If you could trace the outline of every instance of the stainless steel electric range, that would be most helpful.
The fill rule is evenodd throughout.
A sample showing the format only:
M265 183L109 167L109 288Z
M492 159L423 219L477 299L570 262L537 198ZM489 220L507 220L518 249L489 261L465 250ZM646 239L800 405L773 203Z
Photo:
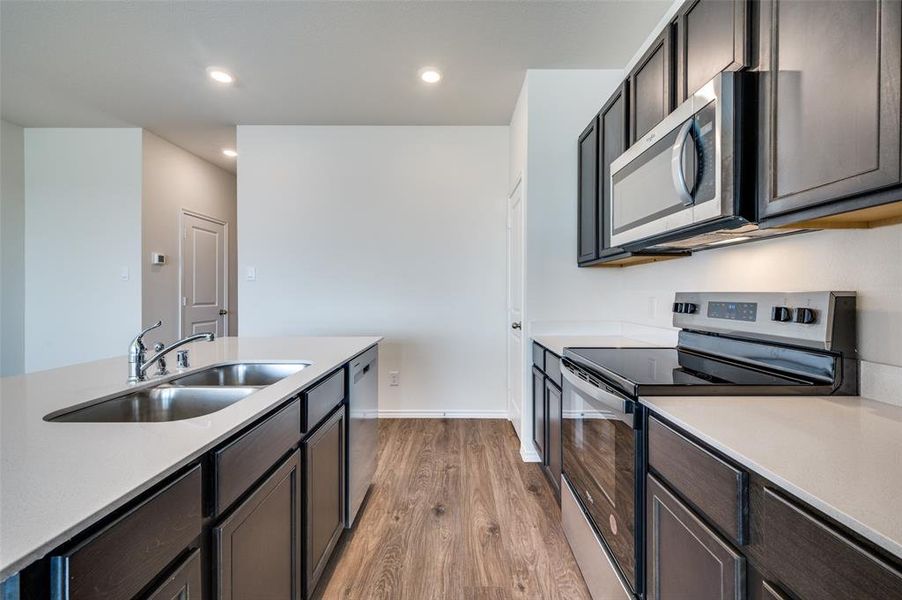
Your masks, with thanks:
M594 599L644 597L644 541L643 520L645 468L645 413L640 399L644 396L673 395L856 395L858 391L858 359L856 345L856 295L851 292L816 292L808 293L677 293L673 307L673 323L679 330L677 347L566 348L563 359L563 474L562 513L565 530Z

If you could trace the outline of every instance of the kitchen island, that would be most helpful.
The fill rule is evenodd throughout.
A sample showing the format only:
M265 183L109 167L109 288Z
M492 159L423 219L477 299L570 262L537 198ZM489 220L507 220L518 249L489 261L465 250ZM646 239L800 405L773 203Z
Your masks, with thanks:
M0 379L0 582L47 556L66 554L83 542L82 538L104 532L109 520L125 519L134 505L144 506L175 477L188 477L196 465L204 471L201 508L205 534L198 536L201 550L208 544L207 525L242 509L236 501L254 493L238 488L231 497L217 487L228 481L226 466L247 467L243 457L266 454L252 438L243 449L239 443L277 417L290 424L300 415L291 446L277 449L279 459L291 452L305 456L302 441L305 433L315 439L317 426L337 417L325 417L316 423L304 424L305 403L312 390L326 389L338 399L332 414L345 413L348 362L380 342L380 337L280 337L276 338L224 338L191 344L191 367L143 385L152 385L215 365L260 362L309 362L305 368L216 412L180 421L132 423L76 423L47 421L44 416L72 406L135 389L126 383L127 365L125 356ZM216 462L225 450L238 443L234 465ZM342 446L348 443L344 425L334 427ZM299 593L306 586L293 582ZM261 480L251 471L253 482Z

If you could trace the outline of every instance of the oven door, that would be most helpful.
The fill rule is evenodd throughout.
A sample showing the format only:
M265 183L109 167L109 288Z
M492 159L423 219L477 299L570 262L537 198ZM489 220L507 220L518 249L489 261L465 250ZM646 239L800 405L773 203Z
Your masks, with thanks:
M731 216L735 212L733 198L733 152L724 152L723 148L730 148L733 140L732 79L729 74L721 74L688 99L660 123L613 162L611 166L611 191L609 203L611 245L615 247L638 247L652 242L658 237L718 218Z
M639 493L636 468L639 437L636 428L638 403L621 396L597 381L589 381L570 365L564 364L562 445L563 457L563 473L619 571L618 576L633 593L637 593L637 561L636 518Z

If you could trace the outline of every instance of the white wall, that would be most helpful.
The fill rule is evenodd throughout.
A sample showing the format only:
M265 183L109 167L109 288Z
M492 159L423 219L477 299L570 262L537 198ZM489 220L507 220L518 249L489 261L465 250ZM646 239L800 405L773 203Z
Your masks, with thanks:
M595 294L595 278L593 274L576 268L577 179L575 169L577 158L577 138L601 107L605 100L622 80L623 74L621 70L528 70L513 114L510 127L510 163L509 186L514 186L518 174L522 173L525 213L525 252L526 260L523 313L527 342L523 346L523 392L518 430L521 434L523 457L539 460L532 445L532 417L531 334L538 329L553 329L555 325L548 322L581 321L605 318L605 307L586 300Z
M14 375L24 371L24 313L25 309L24 244L25 211L24 196L24 130L16 125L0 120L0 376Z
M527 181L528 185L526 208L526 312L530 326L547 321L582 321L606 318L606 306L590 300L597 291L593 274L576 266L577 230L577 138L621 81L624 74L618 70L530 70L527 75L528 89Z
M140 326L141 306L141 228L141 129L25 129L25 370L32 371L126 353L128 342ZM127 270L128 280L121 278Z
M272 127L238 126L238 214L240 335L338 334L377 334L386 336L380 356L380 408L384 414L438 414L442 412L503 416L505 404L506 195L508 186L508 127ZM388 371L400 371L400 387L388 387ZM256 268L256 281L245 280L248 267Z
M902 364L902 224L868 230L837 230L808 233L782 239L768 240L735 247L714 249L676 260L613 270L595 270L597 300L610 306L617 318L668 327L671 323L670 305L675 291L772 291L849 290L858 292L859 326L859 349L862 360L898 366Z
M148 346L158 341L168 343L181 337L178 327L179 309L179 219L183 208L227 222L229 226L229 335L237 335L237 204L235 175L224 170L145 130L143 140L142 255L142 321L146 326L161 319L165 325L146 336ZM153 251L167 255L167 262L163 265L150 265L150 256Z

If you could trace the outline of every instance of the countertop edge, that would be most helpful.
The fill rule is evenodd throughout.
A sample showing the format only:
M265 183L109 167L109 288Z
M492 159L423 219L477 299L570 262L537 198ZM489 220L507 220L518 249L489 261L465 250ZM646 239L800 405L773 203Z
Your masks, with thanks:
M834 519L841 524L898 558L902 560L902 544L888 537L831 505L819 497L810 493L768 469L762 467L746 456L725 445L710 435L688 424L678 417L654 404L654 400L641 397L640 402L653 412L662 416L668 420L731 459L778 485L801 500Z
M28 551L22 556L0 566L0 583L20 572L22 569L43 558L54 549L64 544L138 497L204 454L238 431L267 413L276 410L288 399L302 390L313 385L335 369L345 364L357 356L382 342L384 338L380 336L348 336L357 337L362 341L367 340L360 347L324 369L324 374L307 382L289 392L281 399L272 403L253 415L238 422L232 427L200 448L165 468L135 488L113 500L102 508L38 546ZM217 365L212 363L203 367L206 368ZM226 363L235 361L220 361Z

